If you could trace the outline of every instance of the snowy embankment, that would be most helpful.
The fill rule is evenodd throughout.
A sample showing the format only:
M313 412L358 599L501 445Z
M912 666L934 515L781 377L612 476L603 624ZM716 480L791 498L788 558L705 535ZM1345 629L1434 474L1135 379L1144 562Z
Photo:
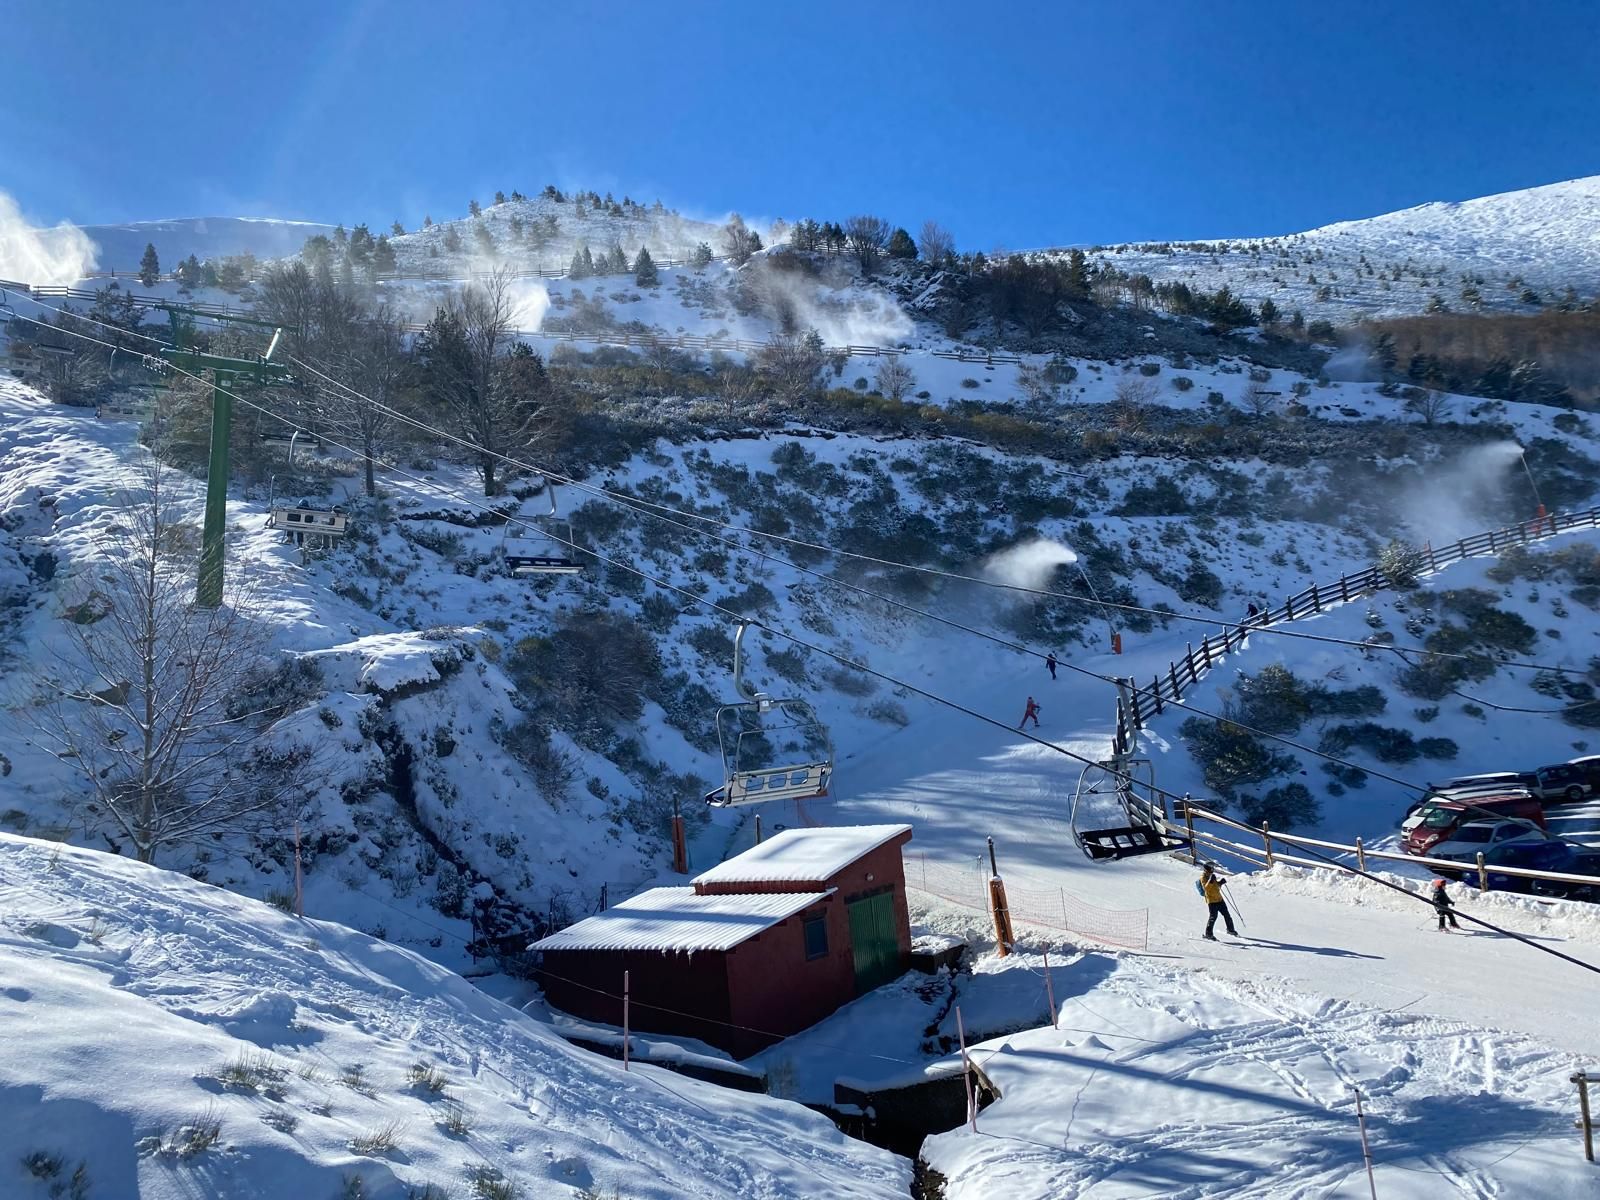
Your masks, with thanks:
M88 1196L139 1197L489 1195L472 1181L510 1181L509 1195L540 1198L602 1193L638 1197L904 1197L910 1182L907 1162L846 1137L802 1106L723 1089L648 1067L634 1069L570 1048L553 1032L411 952L330 923L297 919L231 893L105 854L0 835L0 1016L8 1048L0 1060L0 1195L41 1198L83 1166Z

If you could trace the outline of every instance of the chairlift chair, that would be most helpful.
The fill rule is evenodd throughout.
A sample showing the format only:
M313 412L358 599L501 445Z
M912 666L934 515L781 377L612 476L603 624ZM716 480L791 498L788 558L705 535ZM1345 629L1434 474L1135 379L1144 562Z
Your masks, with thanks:
M551 574L575 574L583 572L583 565L572 556L573 539L570 521L558 518L554 483L547 481L549 493L549 514L533 521L509 520L502 534L502 559L509 574L522 578Z
M742 641L748 625L741 622L734 640L734 686L740 700L720 706L715 717L724 770L724 784L706 795L706 803L719 808L770 801L818 799L827 796L835 759L828 731L808 702L800 699L776 699L751 689L743 678ZM782 735L785 745L774 746L774 735Z
M274 507L269 514L267 527L281 530L286 538L300 546L315 549L329 549L347 533L348 516L337 509L318 509L307 506L285 506Z
M1086 765L1081 772L1069 815L1069 822L1076 844L1091 861L1113 861L1150 853L1167 852L1188 845L1188 839L1171 837L1149 811L1155 797L1153 764L1149 759L1125 757ZM1078 808L1085 797L1113 794L1126 818L1126 824L1083 830L1078 829ZM1151 799L1143 799L1136 793L1142 787Z

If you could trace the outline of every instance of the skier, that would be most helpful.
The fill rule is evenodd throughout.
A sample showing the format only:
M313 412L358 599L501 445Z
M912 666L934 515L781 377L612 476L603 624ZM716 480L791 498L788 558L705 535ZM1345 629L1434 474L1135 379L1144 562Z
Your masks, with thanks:
M1050 652L1045 660L1045 664L1053 680L1057 679L1057 672L1058 660L1054 653Z
M1439 878L1434 881L1432 902L1438 916L1438 932L1445 932L1447 919L1452 930L1460 928L1456 917L1452 910L1454 905L1446 891L1446 880Z
M1231 915L1224 898L1222 886L1228 881L1215 873L1214 867L1208 863L1203 869L1201 878L1196 881L1196 888L1208 904L1209 916L1204 935L1207 940L1215 940L1214 927L1218 917L1222 917L1230 936L1238 936Z
M1260 611L1257 605L1253 601L1248 604L1248 617L1253 619L1253 618L1257 617Z
M1029 719L1033 720L1035 728L1039 727L1038 715L1040 708L1033 697L1028 696L1024 716L1018 730L1025 728Z

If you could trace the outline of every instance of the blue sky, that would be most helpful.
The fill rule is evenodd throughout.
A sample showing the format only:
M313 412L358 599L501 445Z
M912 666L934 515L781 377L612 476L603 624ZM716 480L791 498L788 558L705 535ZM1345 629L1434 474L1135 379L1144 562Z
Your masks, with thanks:
M0 16L0 183L34 220L91 223L192 215L270 215L382 225L463 214L468 198L556 183L661 200L695 214L836 218L872 210L912 229L936 217L968 248L1285 232L1438 199L1458 199L1600 172L1600 5L1552 0L1513 4L1460 0L1299 4L1193 0L1019 4L831 2L800 4L391 2L122 4L3 0Z

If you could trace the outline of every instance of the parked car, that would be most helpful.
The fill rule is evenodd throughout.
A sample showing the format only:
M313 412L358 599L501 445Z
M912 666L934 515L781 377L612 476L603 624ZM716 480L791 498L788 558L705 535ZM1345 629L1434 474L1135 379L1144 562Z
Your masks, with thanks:
M1503 850L1513 845L1552 842L1551 836L1532 821L1518 818L1501 818L1469 821L1461 824L1447 836L1434 843L1427 852L1429 857L1473 861L1480 852L1486 855L1486 861L1491 851Z
M1577 768L1586 779L1592 792L1600 792L1600 756L1584 756L1568 761L1567 765Z
M1514 795L1527 797L1539 804L1538 797L1526 786L1515 784L1480 784L1431 787L1422 798L1412 802L1407 809L1400 825L1402 831L1411 829L1419 820L1418 814L1430 800L1456 800L1468 805L1483 800L1499 800ZM1480 812L1479 816L1500 815L1525 816L1542 821L1531 814L1518 812L1504 814ZM1514 778L1533 781L1532 774L1509 773Z
M1453 777L1437 784L1430 784L1430 790L1437 792L1444 792L1462 788L1499 787L1527 787L1537 781L1533 773L1508 771L1506 772L1493 772Z
M1595 791L1594 772L1580 762L1568 762L1541 767L1535 772L1536 782L1529 786L1529 790L1546 803L1571 802L1581 800Z
M1538 868L1568 874L1591 876L1595 879L1593 883L1576 883L1565 881L1531 880L1533 894L1600 903L1600 850L1588 849L1574 849L1569 842L1562 846L1567 853L1560 865L1542 866Z
M1557 896L1562 893L1551 890L1563 886L1556 882L1496 872L1494 867L1514 867L1524 869L1571 873L1579 857L1571 846L1555 838L1545 840L1503 841L1484 850L1488 890ZM1476 862L1458 868L1432 867L1433 874L1477 886Z
M1415 855L1429 855L1435 845L1449 838L1460 826L1475 820L1505 817L1524 819L1543 830L1545 823L1543 805L1526 789L1477 792L1470 790L1429 796L1402 824L1401 844L1405 852Z

